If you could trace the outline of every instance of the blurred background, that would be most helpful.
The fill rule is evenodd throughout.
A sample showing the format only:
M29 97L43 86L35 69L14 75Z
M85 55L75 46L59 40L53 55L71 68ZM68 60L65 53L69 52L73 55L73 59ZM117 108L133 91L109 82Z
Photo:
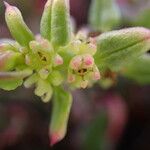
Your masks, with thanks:
M51 103L45 104L37 97L33 93L33 89L18 88L16 91L11 92L7 92L0 90L0 150L47 150L51 149L56 150L150 150L150 85L141 85L131 80L122 77L118 77L118 82L113 86L106 89L102 88L98 84L93 87L95 88L84 90L77 90L73 92L74 101L69 122L67 135L64 140L57 144L52 148L50 147L48 134L51 110ZM119 17L120 15L119 21L116 26L111 26L110 30L134 26L142 26L150 28L150 0L117 0L112 2L117 6L116 10L120 12ZM35 34L39 34L39 24L44 5L47 0L8 0L6 1L17 6L21 10L26 22ZM82 27L88 27L92 31L100 33L103 32L103 29L92 29L89 24L88 18L91 6L94 0L70 0L71 8L71 16L72 16L76 31ZM4 6L2 0L0 2L0 39L11 38L10 34L6 26L4 19Z

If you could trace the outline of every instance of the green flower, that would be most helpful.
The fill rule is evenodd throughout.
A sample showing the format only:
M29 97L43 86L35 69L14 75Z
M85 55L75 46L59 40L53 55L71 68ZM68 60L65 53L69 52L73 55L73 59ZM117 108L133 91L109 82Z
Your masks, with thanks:
M100 74L99 70L95 64L93 56L95 55L97 47L93 39L89 39L84 36L86 35L81 32L79 32L75 38L75 40L70 44L70 48L73 52L75 56L72 58L69 64L68 73L68 82L72 84L76 87L86 88L89 85L94 81L99 80L100 78Z

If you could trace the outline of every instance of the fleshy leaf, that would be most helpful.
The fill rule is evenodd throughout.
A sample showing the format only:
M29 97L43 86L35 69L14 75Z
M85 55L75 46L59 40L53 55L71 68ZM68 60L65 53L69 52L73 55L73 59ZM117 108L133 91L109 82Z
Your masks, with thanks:
M67 126L69 114L70 114L70 110L72 103L72 98L70 94L65 91L61 88L56 88L54 94L53 104L52 117L50 127L50 131L51 145L53 145L63 139L66 133Z
M8 3L4 2L6 7L5 17L7 25L12 35L17 41L19 43L23 46L28 46L29 42L35 39L34 38L34 37L32 33L25 23L23 19L22 15L18 8L10 5Z
M96 30L105 31L106 31L110 30L116 26L120 23L120 17L121 19L120 11L115 1L116 0L92 0L92 2L89 15L89 21L91 25L92 28Z
M17 64L21 64L20 63L23 59L22 55L20 53L16 53L12 51L1 51L0 49L0 71L9 71L14 69Z
M122 75L130 79L132 79L136 81L141 84L150 84L150 57L149 55L145 55L141 57L137 59L136 59L131 63L126 66L122 73Z
M101 34L98 38L97 43L97 52L95 56L95 61L101 71L102 70L109 69L113 71L120 71L120 70L122 67L133 59L141 55L150 49L150 30L145 28L140 27L136 27L134 28L130 28L119 30L114 31Z
M6 90L11 91L9 90L13 90L22 85L23 81L23 77L24 78L30 75L31 73L32 75L32 71L30 70L23 70L25 71L13 72L0 72L0 88Z
M52 42L54 45L54 47L61 46L63 46L69 42L70 37L71 33L70 24L69 7L69 0L53 0L52 8L51 29L51 38Z
M52 4L52 0L48 0L45 5L44 11L42 16L41 23L40 31L42 36L47 39L50 40L51 40L51 16Z

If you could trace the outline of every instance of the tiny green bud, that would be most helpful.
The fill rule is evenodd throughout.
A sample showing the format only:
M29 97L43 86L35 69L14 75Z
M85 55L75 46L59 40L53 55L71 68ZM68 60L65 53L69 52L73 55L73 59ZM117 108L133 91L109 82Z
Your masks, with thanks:
M32 75L25 80L24 85L26 88L29 88L33 85L38 81L38 77L37 74L34 74Z
M45 103L48 102L49 102L52 96L53 92L53 90L50 84L50 82L49 84L46 80L38 79L36 86L35 93L36 95L41 97L44 103L45 101Z
M34 38L34 37L32 33L25 23L21 14L21 13L17 7L12 6L5 2L4 3L6 7L5 17L7 25L12 35L18 42L19 43L23 46L28 46L29 42L33 40Z
M54 66L58 66L63 64L63 59L59 54L55 54L57 55L54 57Z

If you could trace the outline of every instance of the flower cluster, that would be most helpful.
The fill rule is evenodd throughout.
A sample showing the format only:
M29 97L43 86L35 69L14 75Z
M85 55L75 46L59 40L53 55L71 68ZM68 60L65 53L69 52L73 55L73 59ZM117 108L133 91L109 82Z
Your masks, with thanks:
M35 73L33 75L26 79L26 80L24 84L27 88L33 85L34 84L36 84L35 94L38 96L40 96L44 102L48 102L51 98L52 96L53 90L52 86L58 86L63 82L63 78L60 72L57 68L57 66L59 66L63 64L63 58L56 52L55 52L53 47L51 43L47 40L42 38L43 37L38 36L35 41L31 41L29 44L29 49L27 53L25 55L25 62L27 66L33 70L34 70Z
M100 73L97 66L96 65L93 57L95 54L97 49L96 44L94 39L85 37L85 36L86 35L81 32L79 32L73 41L72 43L71 41L70 47L71 49L75 55L71 60L69 64L68 73L68 82L72 84L76 87L80 88L85 88L89 85L93 83L92 82L100 79Z

